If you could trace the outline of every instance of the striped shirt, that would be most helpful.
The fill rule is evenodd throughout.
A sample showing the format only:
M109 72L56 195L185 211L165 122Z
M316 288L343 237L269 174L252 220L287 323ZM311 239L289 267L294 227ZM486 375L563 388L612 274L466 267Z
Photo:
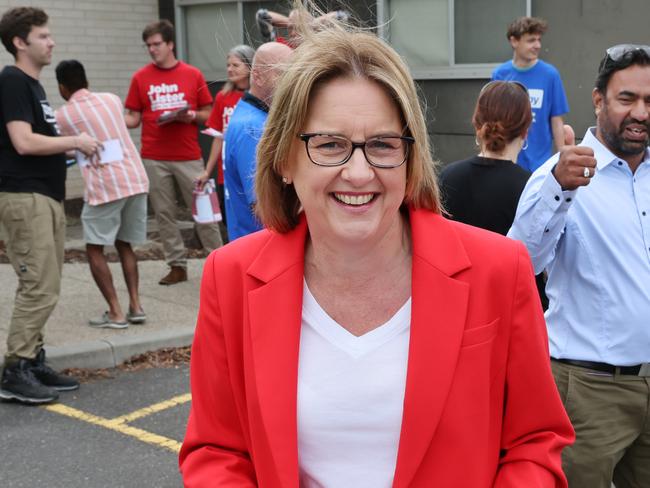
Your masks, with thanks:
M56 118L62 135L76 135L85 132L103 142L118 138L124 156L122 160L103 164L97 169L90 165L80 166L85 185L84 200L90 205L99 205L149 191L149 182L142 161L128 132L123 115L123 105L118 96L110 93L93 93L86 89L80 89L74 93L66 103L56 111Z

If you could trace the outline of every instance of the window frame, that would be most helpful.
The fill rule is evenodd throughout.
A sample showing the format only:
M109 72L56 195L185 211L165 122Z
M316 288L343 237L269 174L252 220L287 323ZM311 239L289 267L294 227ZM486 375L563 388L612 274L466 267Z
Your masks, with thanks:
M420 80L453 79L490 79L492 72L502 61L491 63L465 63L459 64L455 63L455 0L447 0L448 4L449 44L449 64L446 66L439 66L422 69L413 69L412 74L415 79ZM390 43L390 24L388 23L389 5L390 0L376 0L378 35L383 39ZM530 16L532 8L531 6L532 0L526 0L526 11L524 15Z
M185 8L189 6L217 4L226 3L230 4L235 3L237 6L237 18L238 22L237 26L239 43L244 43L244 34L243 30L244 22L244 13L243 4L259 0L174 0L174 6L176 22L175 28L176 34L176 50L177 58L187 62L188 52L187 47L188 41L185 29L186 18L185 13ZM223 80L210 80L213 81L225 81L225 77Z
M419 80L454 79L490 79L493 70L503 61L491 63L471 63L455 64L455 58L455 0L448 0L449 46L449 64L445 66L439 66L422 69L412 69L413 78ZM244 11L243 4L260 0L174 0L174 4L176 19L176 31L177 35L176 50L178 58L182 60L187 60L187 39L185 31L185 15L184 8L189 6L210 4L237 3L239 39L244 43ZM389 0L374 0L377 16L377 32L380 37L390 43L390 24L388 24ZM531 16L532 0L526 0L526 16Z

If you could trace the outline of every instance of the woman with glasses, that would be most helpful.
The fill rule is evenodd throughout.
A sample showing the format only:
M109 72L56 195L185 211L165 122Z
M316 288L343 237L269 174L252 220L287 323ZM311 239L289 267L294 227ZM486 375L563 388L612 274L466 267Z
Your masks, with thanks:
M480 151L478 155L468 159L452 163L445 167L440 176L440 184L444 207L452 219L506 235L514 219L519 198L531 173L516 163L519 152L527 143L527 133L532 121L531 106L526 88L518 82L504 81L491 81L480 91L472 119L476 134L476 141ZM549 303L544 291L545 282L544 277L541 273L535 278L544 310Z
M395 51L375 36L331 25L317 34L304 29L303 40L279 84L258 151L256 180L257 214L267 228L214 252L206 262L191 366L192 408L180 459L185 486L373 488L384 487L566 487L560 464L560 452L574 437L550 373L545 330L526 251L520 243L443 219L425 123L411 75Z

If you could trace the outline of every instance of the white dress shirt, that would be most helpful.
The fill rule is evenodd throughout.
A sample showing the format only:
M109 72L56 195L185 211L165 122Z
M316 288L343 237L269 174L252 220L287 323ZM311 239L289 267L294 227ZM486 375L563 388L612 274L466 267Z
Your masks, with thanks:
M559 155L553 156L532 175L520 199L515 220L507 236L523 241L532 258L536 274L547 268L548 280L546 290L550 303L546 316L552 357L602 362L620 366L628 366L650 361L650 152L647 148L644 158L634 174L626 162L617 157L595 137L595 128L589 128L581 144L594 150L598 170L589 185L573 191L563 191L551 171L558 161Z

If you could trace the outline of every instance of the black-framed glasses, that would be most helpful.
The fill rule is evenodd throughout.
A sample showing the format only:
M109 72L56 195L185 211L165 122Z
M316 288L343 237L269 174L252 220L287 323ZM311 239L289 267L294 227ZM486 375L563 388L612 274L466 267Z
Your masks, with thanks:
M407 160L411 144L415 142L414 138L407 136L379 136L371 138L363 142L354 142L344 136L318 133L308 133L297 136L305 143L307 154L312 163L321 166L339 166L345 164L352 156L355 149L361 148L366 160L371 166L379 168L393 168L401 166Z
M167 44L166 43L165 41L159 41L157 42L144 43L142 47L146 50L148 50L153 47L154 48L160 48L163 44Z
M606 50L606 56L613 61L617 62L621 60L628 54L633 52L640 51L644 52L646 56L650 57L650 46L646 45L628 44L620 44L611 47Z

